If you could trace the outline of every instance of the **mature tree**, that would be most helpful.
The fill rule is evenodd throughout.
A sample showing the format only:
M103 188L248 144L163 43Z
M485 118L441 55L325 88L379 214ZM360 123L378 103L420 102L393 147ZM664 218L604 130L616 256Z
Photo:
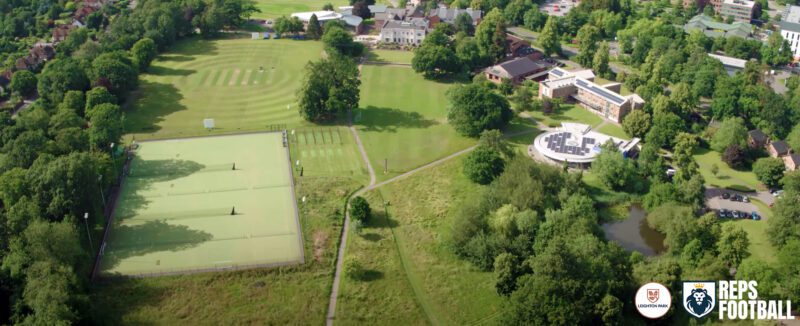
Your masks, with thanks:
M327 11L333 11L334 9L334 7L332 3L325 3L327 4L323 5L322 10Z
M790 147L790 148L798 150L800 150L800 124L798 124L793 127L791 131L786 138L786 141Z
M500 10L495 8L486 15L477 27L475 34L475 38L480 49L483 55L496 61L504 58L507 50L505 41L506 35L506 23Z
M738 145L733 144L728 146L722 154L721 159L730 167L735 168L739 168L743 166L746 162L747 158L744 149Z
M782 66L792 61L792 52L789 44L780 33L772 33L765 44L761 46L761 59L763 63L772 66Z
M364 19L369 19L372 15L369 8L367 3L364 1L358 1L353 4L352 13L353 15L358 16Z
M112 52L102 54L95 59L92 63L91 75L92 83L96 86L104 86L113 94L119 98L124 98L127 92L135 88L138 83L138 68L130 58L123 52Z
M592 60L592 67L595 73L600 76L604 78L610 79L613 74L610 68L609 63L609 46L607 42L602 42L599 47Z
M556 16L548 16L545 24L539 36L538 41L539 46L543 49L545 56L549 56L552 54L561 54L561 46L559 38L560 33Z
M776 200L772 209L774 215L767 220L767 233L769 241L775 246L780 248L791 241L800 239L800 195L796 192L787 191L783 196Z
M465 37L456 43L456 55L464 67L468 71L473 71L484 66L487 60L482 54L478 45L474 38L470 37Z
M89 137L93 148L104 150L112 143L118 143L123 133L122 113L118 105L106 103L95 106L87 114L91 126L89 129Z
M149 38L143 38L136 42L131 49L131 54L139 69L139 71L145 71L158 54L157 50L157 46L153 40Z
M66 109L62 108L57 110L56 114L52 115L49 122L49 130L51 134L61 129L70 128L77 128L85 126L86 122L84 119L77 115L74 111L70 109Z
M750 243L746 231L741 228L741 226L732 224L725 224L722 229L722 232L719 240L717 244L717 248L719 252L719 258L731 267L738 267L741 262L750 255L749 249Z
M504 9L504 17L506 21L509 25L516 26L524 24L524 17L526 12L530 10L532 6L532 2L529 0L512 0Z
M685 129L685 121L678 116L672 113L655 113L653 119L653 124L645 138L648 143L652 143L660 147L670 147L674 144L677 134Z
M580 28L577 35L577 39L579 43L579 48L578 53L574 58L574 60L583 66L588 67L592 66L592 61L598 48L597 44L601 37L599 28L587 24Z
M22 70L14 73L11 79L9 86L11 90L25 97L30 96L36 91L37 83L37 79L35 75L30 71L26 70Z
M456 32L463 32L468 35L473 35L475 31L475 27L473 24L473 20L471 15L467 12L463 12L457 15L453 23Z
M494 271L496 282L495 287L498 294L504 296L509 296L516 288L516 281L519 276L518 268L519 264L517 257L510 253L502 253L496 257L494 261Z
M531 9L526 12L524 18L524 26L529 29L536 31L540 31L545 24L549 16L546 14L540 11L538 6L534 4Z
M338 53L349 56L360 56L363 52L364 48L363 44L353 41L353 37L345 29L338 27L326 26L322 39L326 50L329 54Z
M759 158L753 165L753 171L759 180L770 188L774 188L778 186L780 181L784 174L785 168L784 162L778 158L773 158Z
M519 112L527 111L531 111L533 107L533 102L535 94L533 92L529 87L523 85L516 88L512 96L511 95L511 100L514 105L514 109Z
M296 34L303 31L303 23L296 17L291 17L284 16L276 18L274 25L274 29L276 33L281 34Z
M93 108L101 104L109 103L112 104L117 104L117 98L112 94L104 87L95 87L86 93L85 107L84 112L88 113L92 111Z
M467 85L458 85L448 91L448 96L451 102L451 106L448 111L448 120L453 127L461 134L470 137L477 137L483 130L492 129L502 129L511 119L513 115L508 102L505 98L495 93L491 89L479 84L471 84Z
M15 167L27 168L31 165L41 152L46 152L47 139L43 130L32 130L23 132L12 141L8 142L3 149L5 156L3 162L3 166L7 169Z
M480 184L488 184L503 172L504 166L504 162L499 152L496 151L489 147L479 146L466 157L463 162L463 170L465 175L474 182Z
M420 47L415 50L412 60L412 67L416 72L421 73L427 78L439 78L452 75L462 71L463 67L459 59L453 51L450 46L446 45L447 41L447 37L440 31L434 31L427 37ZM442 42L434 41L438 38L443 38Z
M711 148L716 151L722 153L731 145L736 145L744 149L747 145L747 129L744 124L744 119L737 117L732 117L723 120L711 140L710 143Z
M367 223L371 217L371 209L369 204L366 199L360 196L356 196L351 200L350 205L350 215L354 220L358 220L363 223Z
M507 141L503 138L503 134L498 130L487 130L483 131L480 135L479 141L479 145L484 147L489 148L501 154L506 158L511 158L515 156L514 149L510 147Z
M621 190L629 188L635 180L636 168L632 160L624 158L622 154L613 142L608 142L601 145L601 152L592 163L591 168L592 173L597 175L603 184L614 190Z
M622 125L625 132L629 135L633 137L643 138L647 133L649 131L651 122L649 114L642 110L634 110L628 114L624 117Z
M322 28L315 13L309 19L308 27L306 29L306 36L311 39L318 40L322 37Z
M69 58L64 59L58 59L48 62L38 79L38 91L41 96L52 103L60 103L64 96L67 91L74 90L82 91L87 89L89 85L88 79L79 61Z
M330 120L337 115L351 109L357 108L359 101L359 91L360 81L358 77L358 69L355 63L351 58L336 55L329 58L307 63L305 70L305 76L301 87L298 91L298 106L301 114L307 121L315 121Z
M697 226L697 221L694 215L694 211L691 207L676 205L673 203L668 203L651 210L648 215L647 220L649 225L665 234L665 238L664 243L672 253L680 253L685 245L693 239L697 238L702 231Z

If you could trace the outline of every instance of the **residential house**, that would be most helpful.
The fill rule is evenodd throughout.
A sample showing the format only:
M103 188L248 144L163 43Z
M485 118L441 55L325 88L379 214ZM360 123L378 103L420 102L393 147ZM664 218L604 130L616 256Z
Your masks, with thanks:
M777 22L778 27L780 28L780 32L783 37L789 44L793 54L794 59L796 60L800 59L800 6L788 5L783 13L781 21Z
M380 29L385 25L387 21L410 21L415 18L425 18L423 8L419 6L409 4L404 8L388 8L381 12L374 13L375 26Z
M520 84L525 80L535 78L532 76L541 75L545 75L548 67L548 65L540 64L527 57L522 57L507 61L494 66L489 67L484 70L485 75L488 80L496 84L500 84L505 79L509 80L516 85Z
M800 165L800 154L794 153L793 153L783 157L784 163L787 171L793 171L797 170Z
M749 147L753 149L764 148L769 141L769 137L765 134L759 129L755 129L748 132L748 140L747 140Z
M82 5L73 15L73 26L80 28L85 27L87 23L86 19L90 15L98 11L98 9L92 6Z
M471 17L473 26L477 26L479 24L482 18L482 10L474 10L471 8L464 9L452 8L436 8L432 9L428 16L430 24L431 29L441 22L453 24L458 16L464 13L468 14Z
M52 42L54 43L58 43L65 40L69 34L75 27L76 26L70 25L59 25L52 30Z
M15 70L36 70L42 67L45 62L55 57L56 53L52 43L36 43L29 51L29 55L18 59L15 63Z
M772 141L767 144L767 150L770 156L775 158L779 158L790 154L790 149L787 143L781 139L777 141Z
M721 9L719 13L723 18L733 17L734 20L738 22L747 22L749 23L753 15L754 10L755 6L755 2L747 0L724 0Z
M539 83L539 98L558 98L575 101L584 108L609 120L616 123L621 123L625 116L633 110L640 109L644 106L644 100L636 94L625 96L618 94L622 86L618 83L613 83L601 86L584 77L594 76L593 72L585 70L575 71L567 71L560 68L554 68L549 74L549 78Z
M380 41L387 43L395 43L405 45L410 45L417 46L421 44L428 32L428 22L424 19L412 19L408 21L392 20L385 21L380 30Z

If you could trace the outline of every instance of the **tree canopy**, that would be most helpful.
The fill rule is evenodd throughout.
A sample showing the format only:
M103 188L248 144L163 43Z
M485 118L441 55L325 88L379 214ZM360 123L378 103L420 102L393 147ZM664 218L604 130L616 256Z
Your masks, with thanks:
M513 113L510 108L508 100L482 85L473 83L473 84L455 86L449 90L447 94L452 104L448 110L448 122L461 134L470 137L477 137L482 131L490 129L501 129L511 120Z

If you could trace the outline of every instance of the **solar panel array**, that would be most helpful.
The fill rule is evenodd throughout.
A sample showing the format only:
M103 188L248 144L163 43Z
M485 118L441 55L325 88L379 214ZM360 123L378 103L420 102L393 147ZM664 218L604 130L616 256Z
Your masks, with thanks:
M585 137L581 139L581 146L572 146L567 144L567 140L572 137L572 133L568 132L558 132L544 138L548 149L561 154L567 154L580 156L584 156L589 153L594 146L595 142L595 138Z
M591 92L596 94L608 100L613 102L618 105L624 103L625 99L610 92L610 91L581 79L577 79L576 84L580 87L584 88Z

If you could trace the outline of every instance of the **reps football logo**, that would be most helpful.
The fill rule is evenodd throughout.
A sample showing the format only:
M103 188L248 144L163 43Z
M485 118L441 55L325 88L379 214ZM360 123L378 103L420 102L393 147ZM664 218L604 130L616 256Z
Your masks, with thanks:
M712 281L685 281L683 284L684 307L689 314L698 318L702 318L712 312L715 306L715 301L716 297L715 288L716 283Z

